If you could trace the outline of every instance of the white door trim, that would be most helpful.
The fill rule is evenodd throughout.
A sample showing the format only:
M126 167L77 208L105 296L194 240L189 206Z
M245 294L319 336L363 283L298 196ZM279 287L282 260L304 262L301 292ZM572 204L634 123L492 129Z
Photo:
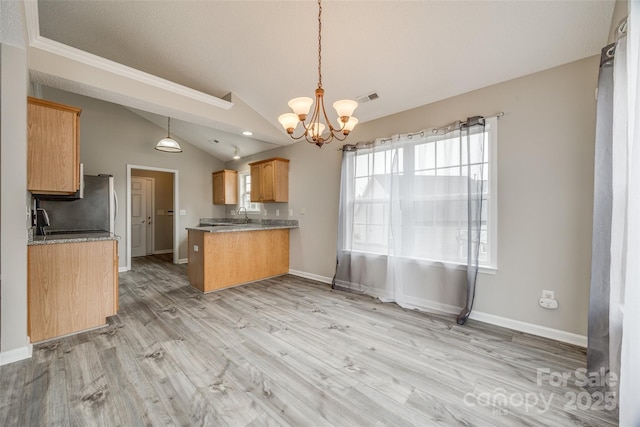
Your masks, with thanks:
M131 271L131 222L130 218L131 206L131 170L135 169L155 171L172 173L174 177L174 204L173 209L174 213L173 218L173 263L176 264L179 262L179 194L179 171L175 169L171 169L148 166L127 164L126 187L127 191L126 200L126 257L126 269Z

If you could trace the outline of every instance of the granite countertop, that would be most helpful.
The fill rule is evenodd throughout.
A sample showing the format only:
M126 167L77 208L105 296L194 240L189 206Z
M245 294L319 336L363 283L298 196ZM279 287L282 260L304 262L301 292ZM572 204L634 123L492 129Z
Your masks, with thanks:
M56 244L63 243L88 242L111 240L119 240L119 236L109 232L90 232L86 233L60 234L52 234L44 236L40 235L34 236L28 240L27 244L30 245Z
M247 223L241 220L236 219L232 220L227 218L201 218L198 226L185 228L191 231L197 231L214 233L227 232L257 231L261 230L290 229L299 228L298 220L256 220L252 219Z

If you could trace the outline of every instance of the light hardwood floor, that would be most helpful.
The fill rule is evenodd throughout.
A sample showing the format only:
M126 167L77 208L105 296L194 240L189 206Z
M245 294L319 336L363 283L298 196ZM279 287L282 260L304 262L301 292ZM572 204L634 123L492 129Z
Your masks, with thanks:
M458 327L453 317L435 316L408 310L367 297L332 290L326 285L289 275L204 295L189 286L184 265L170 265L158 257L134 258L132 271L120 275L120 310L107 327L34 346L33 359L0 367L0 426L97 426L179 425L184 426L430 426L434 425L497 426L598 426L617 425L616 414L605 411L575 384L573 374L565 386L557 386L545 376L538 386L537 369L569 374L586 365L584 349L476 322Z

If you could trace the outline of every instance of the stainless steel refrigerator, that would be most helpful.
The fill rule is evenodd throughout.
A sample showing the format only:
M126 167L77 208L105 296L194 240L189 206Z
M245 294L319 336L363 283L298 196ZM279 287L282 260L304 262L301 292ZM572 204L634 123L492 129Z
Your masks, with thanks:
M49 225L45 229L47 234L70 233L105 232L114 233L118 210L117 196L114 189L114 178L110 175L83 175L83 185L82 198L69 199L43 196L42 195L34 196L36 201L36 207L45 211L48 217ZM41 234L40 226L35 233Z

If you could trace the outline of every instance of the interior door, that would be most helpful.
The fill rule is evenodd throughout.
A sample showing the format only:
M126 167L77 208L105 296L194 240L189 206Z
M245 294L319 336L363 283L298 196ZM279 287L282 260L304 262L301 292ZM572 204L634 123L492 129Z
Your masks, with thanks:
M132 176L131 179L131 256L135 257L147 255L147 229L149 220L147 210L147 195L145 178Z

